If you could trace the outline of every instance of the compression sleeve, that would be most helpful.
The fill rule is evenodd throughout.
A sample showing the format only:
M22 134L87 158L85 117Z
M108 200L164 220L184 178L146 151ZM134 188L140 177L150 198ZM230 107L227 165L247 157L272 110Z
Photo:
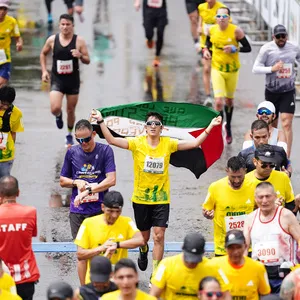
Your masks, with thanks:
M238 40L238 42L242 44L243 47L240 47L239 52L245 53L250 52L251 52L251 46L249 42L246 37L245 35L241 40Z
M206 43L205 44L207 48L207 49L211 49L212 45L212 43L210 39L210 38L209 34L206 38Z
M253 66L252 71L255 74L271 74L272 72L272 66L265 66L267 55L267 50L266 52L267 46L263 46L260 50L258 55Z
M286 205L284 207L289 210L293 212L295 216L297 214L298 213L293 211L295 208L295 200L292 201L284 204Z

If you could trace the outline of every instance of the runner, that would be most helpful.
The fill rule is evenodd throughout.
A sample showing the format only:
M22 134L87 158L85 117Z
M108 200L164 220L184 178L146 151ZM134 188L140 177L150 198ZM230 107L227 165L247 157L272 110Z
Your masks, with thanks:
M85 284L90 283L90 268L91 258L92 258L98 255L104 255L109 257L112 264L116 264L119 259L128 257L128 249L132 249L144 245L144 241L142 235L130 217L120 216L121 214L124 203L122 195L116 191L112 191L105 194L101 207L103 214L101 215L85 219L82 224L79 230L76 238L74 242L77 246L77 258L84 261L88 260L88 266L86 274L82 273L80 279L81 284L83 285L83 274L85 277ZM95 228L99 228L96 231Z
M291 211L276 204L277 195L274 188L270 182L262 182L256 186L255 194L255 198L258 208L254 212L247 216L245 224L244 233L247 245L252 245L252 259L261 261L266 267L271 288L272 293L278 294L283 278L290 272L290 268L297 263L295 241L300 241L300 226L296 218ZM298 245L298 253L300 249Z
M218 266L211 264L211 260L205 257L204 258L205 238L199 233L191 233L185 236L182 249L183 253L163 259L159 265L151 280L152 286L150 292L150 294L160 299L166 300L171 299L175 300L180 299L184 299L188 300L197 299L199 281L208 276L216 277L222 286L222 290L224 293L224 299L232 299L227 289L228 280L221 272Z
M252 146L245 149L240 152L238 156L243 158L246 162L247 173L255 169L255 165L253 160L255 151L255 149L261 145L267 145L274 152L274 157L275 169L279 171L281 170L285 172L290 178L292 171L291 162L287 158L286 152L283 147L275 145L268 145L270 138L269 126L265 121L261 120L257 120L252 123L251 128L251 132L250 137L252 138L253 144Z
M48 82L50 78L47 70L46 61L47 54L52 50L53 52L53 62L51 76L50 104L52 113L56 118L56 124L59 129L63 129L62 103L64 95L66 95L67 101L67 116L68 134L66 137L66 146L69 147L73 145L73 138L72 133L75 120L75 110L78 100L80 84L79 67L79 60L85 64L89 64L90 60L86 44L83 38L74 34L74 20L72 16L66 14L60 15L60 33L50 36L47 40L40 54L40 62L42 70L42 79L44 82Z
M265 99L273 103L276 109L276 118L280 116L282 127L287 140L287 156L290 157L293 138L292 123L295 111L295 83L296 73L294 66L296 60L300 61L300 48L287 40L288 36L286 29L283 25L275 25L273 32L273 41L269 42L262 46L253 67L253 73L260 74L266 74L265 95ZM276 128L278 124L278 120L273 123Z
M22 114L21 110L17 107L13 105L15 98L16 94L14 88L9 86L5 86L0 89L0 178L3 176L9 175L12 167L15 156L15 145L17 132L23 132L24 128L22 118Z
M1 36L0 49L0 87L4 86L10 78L11 66L11 52L10 48L11 42L11 37L14 37L16 41L16 49L18 52L22 50L23 46L23 41L21 37L18 25L16 19L12 17L7 15L8 10L9 6L9 0L0 0L0 32Z
M72 300L73 298L73 290L71 286L68 283L60 281L56 281L49 286L47 290L47 299L50 300Z
M238 80L239 70L240 67L239 52L251 52L251 47L242 29L237 26L230 23L230 10L227 8L218 8L216 18L217 24L209 28L206 43L206 48L203 49L203 55L204 59L212 59L211 63L212 67L211 74L213 88L215 100L215 109L223 115L223 98L225 98L225 108L226 122L224 125L226 132L226 140L227 144L231 144L232 140L231 123L233 111L233 100ZM212 46L212 56L209 50ZM239 47L239 43L241 43L243 47Z
M214 0L206 0L206 3L200 4L198 8L199 14L199 25L198 30L200 34L200 47L198 47L198 52L200 49L200 53L202 56L202 60L201 60L203 67L203 85L205 90L206 98L203 104L207 106L212 106L213 102L211 95L210 86L211 79L210 73L211 75L211 59L207 59L203 58L203 53L202 51L206 46L206 39L208 32L209 28L214 24L216 24L216 16L218 8L225 7L224 3ZM210 50L211 53L211 49Z
M227 176L211 184L208 191L205 201L202 206L203 208L203 216L208 219L213 219L214 225L214 235L215 255L218 256L225 255L226 251L224 243L226 232L234 228L243 230L244 223L246 215L250 213L254 210L254 189L248 180L245 180L246 168L244 160L236 156L230 158L227 163L226 172L227 172Z
M36 210L34 207L22 205L16 202L16 200L20 193L17 178L10 176L5 176L0 179L0 226L1 230L0 239L0 256L8 267L11 275L15 281L18 295L24 300L32 300L35 289L35 284L38 280L40 275L32 248L32 237L37 236L37 229Z
M116 183L116 169L113 151L110 146L95 142L95 133L89 121L84 119L77 122L75 126L75 137L79 144L70 148L67 152L65 157L63 166L61 171L60 182L61 187L68 188L72 188L72 192L70 210L70 226L73 239L75 239L80 226L84 219L93 216L98 215L102 213L101 206L105 192ZM78 263L79 275L82 285L85 277L80 275L86 273L86 262L82 261ZM75 206L75 198L77 203Z
M257 112L256 116L258 120L262 120L266 122L268 124L269 128L269 134L270 136L268 140L268 144L272 145L276 145L280 147L284 148L285 151L287 151L287 146L286 139L285 135L283 131L277 128L272 126L274 119L275 121L276 116L275 111L276 113L275 107L273 103L269 101L264 101L259 104L257 108ZM251 135L251 130L250 130L245 134L243 146L243 150L253 146L253 141Z
M220 266L230 283L230 293L233 299L238 299L257 300L271 292L266 270L263 264L243 255L246 251L247 247L244 235L242 231L235 229L234 230L230 230L226 233L225 244L227 255L222 257L213 258L212 261L218 266Z
M153 112L148 113L145 120L145 129L148 135L131 138L114 138L106 126L101 114L99 111L92 113L92 118L96 119L106 140L111 144L121 148L130 150L133 154L134 164L134 190L132 198L134 212L137 225L143 236L146 244L150 238L151 229L153 226L153 238L154 242L153 257L153 271L155 270L164 253L164 239L165 231L168 226L169 214L170 192L170 185L168 169L171 153L182 150L185 150L199 147L209 134L213 127L221 124L221 117L214 118L204 132L192 141L178 140L160 136L163 126L163 118L159 113ZM148 263L148 244L140 249L140 254L138 260L138 266L143 271L147 269Z
M137 288L138 284L138 274L136 266L134 262L129 259L124 258L119 260L115 266L114 281L118 285L119 290L106 294L100 299L105 300L112 300L125 299L146 300L156 300L155 297L149 295Z
M145 35L147 40L146 43L149 49L153 48L155 43L153 40L154 34L155 27L157 30L156 35L157 33L156 47L155 58L153 62L153 67L158 67L160 64L160 54L163 46L164 38L164 32L165 28L168 23L167 12L167 7L166 0L135 0L134 4L136 11L140 11L139 10L141 6L141 1L143 1L143 23L145 30Z
M223 293L221 290L221 287L219 282L216 278L209 276L207 276L202 279L199 284L198 299L203 300L210 300L215 299L224 300ZM214 297L215 295L215 298L211 298Z
M199 21L198 10L199 5L205 3L205 0L185 0L186 4L186 7L190 22L190 26L191 34L193 38L196 51L199 51L200 46L199 41L198 22Z

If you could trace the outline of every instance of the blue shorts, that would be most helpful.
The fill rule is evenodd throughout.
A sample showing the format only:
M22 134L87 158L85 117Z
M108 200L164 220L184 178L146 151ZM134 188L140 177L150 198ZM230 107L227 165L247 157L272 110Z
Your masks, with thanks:
M1 65L0 66L0 77L5 78L7 80L11 79L10 78L11 70L11 63L6 63Z

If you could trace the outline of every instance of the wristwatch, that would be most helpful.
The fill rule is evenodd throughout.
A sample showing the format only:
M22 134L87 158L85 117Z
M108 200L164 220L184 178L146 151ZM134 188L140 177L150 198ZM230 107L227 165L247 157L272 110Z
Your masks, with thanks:
M104 122L104 119L103 119L99 121L98 119L97 123L99 125Z
M91 186L86 186L86 191L90 192L88 194L88 195L92 195L92 190Z

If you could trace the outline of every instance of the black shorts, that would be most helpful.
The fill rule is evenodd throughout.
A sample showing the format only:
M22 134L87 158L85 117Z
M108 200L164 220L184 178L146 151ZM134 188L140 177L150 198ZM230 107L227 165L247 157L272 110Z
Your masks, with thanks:
M91 217L102 214L103 213L101 210L101 212L94 214L82 214L74 213L70 212L69 216L70 220L71 233L74 240L76 238L78 231L82 223L86 218Z
M66 78L65 79L55 75L52 72L51 77L51 91L57 91L67 95L77 95L79 94L80 82L79 76L74 76Z
M25 282L27 283L16 284L16 286L17 294L24 300L32 300L35 290L35 286L36 282Z
M273 103L275 107L276 111L276 118L278 118L280 112L281 113L287 113L294 114L295 112L296 99L295 88L294 90L282 93L275 93L268 91L270 90L265 89L265 99Z
M167 228L168 226L169 214L170 208L169 204L158 204L150 205L133 203L133 207L135 219L137 227L140 231L147 231L151 229L151 227L163 227Z
M73 4L74 0L64 0L64 2L66 5L68 9L73 8Z
M205 3L205 0L186 0L186 5L187 13L189 14L193 13L193 12L198 10L198 6L201 4Z

